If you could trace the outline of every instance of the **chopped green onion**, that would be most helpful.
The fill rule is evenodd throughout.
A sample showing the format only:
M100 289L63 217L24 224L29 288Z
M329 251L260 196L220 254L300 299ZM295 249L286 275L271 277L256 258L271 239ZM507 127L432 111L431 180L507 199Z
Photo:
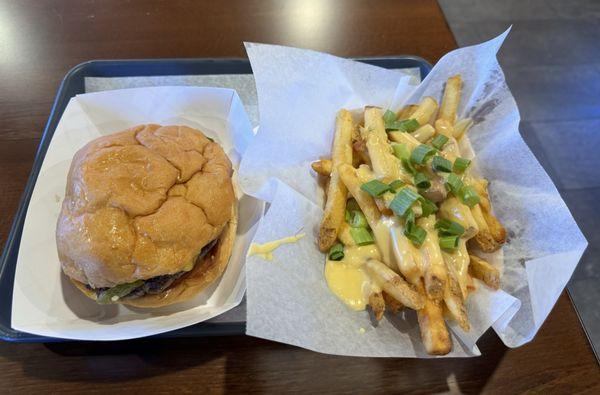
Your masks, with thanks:
M396 121L390 124L391 130L398 130L398 131L411 133L419 128L419 122L415 119L408 119L400 121Z
M421 172L417 172L414 176L414 184L417 188L422 189L427 189L431 186L431 182L425 174Z
M346 203L346 209L349 211L361 210L357 202L354 198L349 198Z
M441 150L446 143L447 143L448 139L445 135L439 134L433 138L431 142L431 145L436 148L436 149Z
M409 159L403 159L402 158L401 163L403 167L407 172L411 174L415 174L416 172L416 170Z
M438 211L438 209L437 205L433 202L421 196L420 200L422 209L422 217L426 217Z
M457 196L458 196L459 192L463 185L463 183L459 176L453 173L450 173L447 178L445 184L448 190L450 191Z
M339 261L343 259L344 257L344 248L342 244L341 243L337 243L330 248L329 253L329 259L333 261Z
M409 209L406 215L405 216L405 226L409 227L415 224L415 215L413 210Z
M445 235L450 235L461 236L465 230L463 226L456 222L446 219L440 219L435 224L434 228L439 230L440 234Z
M360 211L356 210L351 212L351 218L350 222L349 222L351 226L357 228L357 227L361 227L365 228L368 227L368 223L366 218L364 214Z
M439 245L441 249L447 250L451 251L456 249L458 247L459 237L459 236L454 235L451 235L447 236L443 236L439 238Z
M453 169L455 172L460 173L464 172L467 169L471 162L469 159L461 158L462 157L457 157L454 162Z
M452 163L448 160L441 156L435 156L432 161L432 168L436 171L441 172L445 172L450 173L452 170Z
M410 188L404 188L395 195L394 199L390 203L389 207L397 216L403 217L407 212L415 201L417 201L421 196Z
M392 111L388 109L388 111L387 109L383 115L383 118L386 129L388 129L388 125L389 125L395 121L396 121L397 117L397 115Z
M435 149L425 144L421 144L411 152L411 161L416 164L422 165L435 153Z
M459 193L460 200L466 205L472 208L473 207L477 204L478 204L480 200L478 195L474 188L471 186L464 185L460 190Z
M405 228L404 233L405 236L418 247L422 245L428 233L422 228L413 224L411 224Z
M388 185L376 179L375 179L361 185L360 189L366 192L373 197L379 197L390 189Z
M400 180L395 180L389 184L390 191L395 192L397 191L405 185L405 183Z
M399 159L403 159L408 160L410 157L410 151L407 145L408 144L400 143L393 143L392 146L394 155Z
M370 231L366 228L350 228L350 233L355 243L359 246L369 245L374 243L374 238Z
M386 110L383 116L384 126L387 131L391 131L412 132L417 129L418 129L419 125L418 121L415 119L409 119L401 121L397 120L397 116L394 112L390 110Z

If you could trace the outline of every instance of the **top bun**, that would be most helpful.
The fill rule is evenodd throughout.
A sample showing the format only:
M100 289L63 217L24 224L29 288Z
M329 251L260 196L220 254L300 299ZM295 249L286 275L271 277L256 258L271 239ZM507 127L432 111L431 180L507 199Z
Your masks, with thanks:
M190 270L202 248L218 237L232 216L235 198L232 182L232 166L222 148L199 131L185 126L163 126L150 124L138 126L94 140L78 151L73 158L67 181L66 193L58 221L56 234L58 251L64 273L71 278L94 288L109 287L138 280Z

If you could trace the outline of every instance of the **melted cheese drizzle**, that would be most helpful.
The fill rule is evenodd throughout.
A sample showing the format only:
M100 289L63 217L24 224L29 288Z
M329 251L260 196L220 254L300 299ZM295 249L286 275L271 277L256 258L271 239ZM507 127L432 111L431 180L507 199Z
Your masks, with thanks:
M394 256L393 245L391 241L391 236L393 228L397 225L396 220L390 217L382 216L375 227L372 229L376 243L382 256L384 262L394 269L395 269L396 264Z
M373 292L379 292L380 288L371 280L364 267L364 263L369 259L381 259L378 248L374 245L367 245L369 246L346 247L344 251L344 258L340 261L335 261L327 260L325 267L325 277L329 288L339 299L352 309L357 311L364 310L368 302L369 295Z
M248 256L256 255L264 259L269 261L273 260L273 251L282 245L296 242L305 236L305 232L297 235L284 238L261 244L253 243L251 245L248 254Z
M470 260L466 246L466 240L462 238L459 241L459 245L457 250L451 253L444 253L451 264L452 264L456 271L458 281L464 298L466 299L468 295L468 288L469 282L468 269Z

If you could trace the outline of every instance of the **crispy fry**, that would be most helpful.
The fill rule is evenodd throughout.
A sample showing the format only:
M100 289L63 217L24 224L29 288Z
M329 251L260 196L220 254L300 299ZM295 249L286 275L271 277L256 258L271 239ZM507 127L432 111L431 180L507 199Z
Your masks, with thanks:
M490 211L486 210L482 210L482 213L489 228L491 234L493 238L499 246L503 245L506 241L506 237L507 235L506 230L499 221Z
M461 288L458 279L456 271L452 264L447 264L448 278L444 292L444 302L450 315L459 325L464 331L470 331L470 322L469 322Z
M359 205L367 220L370 226L374 228L377 224L381 215L372 197L360 189L361 183L357 175L356 170L352 166L345 164L338 166L338 172L343 183Z
M411 151L422 143L418 140L411 134L397 131L398 132L389 132L388 137L394 142L406 144Z
M407 307L417 310L424 306L424 298L421 294L417 292L399 275L382 262L372 259L371 259L366 262L366 266L370 273L376 280L382 288L387 293Z
M392 215L393 213L387 206L392 199L394 198L394 194L387 192L379 198L374 199L375 203L380 211L384 215ZM361 165L356 169L356 173L361 184L366 183L376 178L375 175L369 166L365 165ZM384 178L383 182L390 182L394 180L385 180Z
M452 273L456 279L460 288L463 300L467 299L468 293L468 282L469 284L468 268L470 261L465 239L459 239L459 245L456 251L450 252L446 251L442 251L442 256L447 268L449 274Z
M428 297L433 300L442 300L446 286L447 278L447 270L443 260L439 246L437 232L434 228L436 220L434 214L427 217L422 217L417 220L417 225L421 227L427 231L427 235L420 249L423 265L425 290Z
M474 277L482 281L491 288L498 291L500 284L500 274L497 268L496 268L489 263L483 259L475 255L470 254L470 260L469 273Z
M437 134L445 135L445 136L450 138L451 137L453 138L455 132L454 131L454 126L447 120L443 119L439 119L434 122L434 124L435 130Z
M483 252L492 252L497 250L502 246L494 238L485 219L480 205L478 204L471 208L471 211L479 229L478 233L470 240L469 245L473 244L480 248Z
M443 309L440 301L434 301L427 298L423 308L417 311L418 320L421 334L421 337L427 353L434 355L445 355L449 353L452 347L450 336L443 318Z
M449 220L455 221L464 227L465 231L462 238L469 239L476 235L479 230L471 211L469 207L460 202L456 197L450 196L440 205L439 212L440 216Z
M454 124L454 131L453 135L456 140L460 141L464 135L468 132L473 125L474 123L472 119L470 118L465 118L458 121Z
M340 229L338 235L339 240L346 246L355 246L356 244L353 238L350 233L350 225L345 221L343 221L340 227Z
M495 217L491 211L491 205L488 192L488 182L484 179L480 179L470 178L469 182L475 189L480 199L479 205L481 210L481 216L485 222L488 230L487 234L483 235L487 239L477 243L484 252L492 252L498 250L506 241L507 234L506 230L496 217Z
M419 105L407 105L397 112L397 118L400 120L410 119L412 114L416 109Z
M384 301L385 301L386 307L392 314L398 314L404 307L402 304L387 293L386 292L382 292Z
M427 124L420 127L410 135L414 136L413 137L421 143L424 143L434 136L435 132L435 131L434 127L429 124Z
M449 136L446 136L449 138L447 143L445 145L441 153L444 157L452 162L458 157L461 156L460 151L458 144L458 142L453 137Z
M377 178L386 178L394 180L401 177L400 170L401 168L399 160L392 154L392 149L388 141L388 137L385 130L381 109L377 107L366 107L364 112L365 120L365 129L369 131L364 137L366 140L366 144L373 170Z
M462 79L460 75L455 75L447 80L445 87L442 101L439 112L438 119L444 120L448 121L452 126L455 123L457 110L459 105L462 88Z
M311 166L314 171L320 175L329 177L332 170L332 161L329 159L321 159L311 163Z
M344 184L340 181L337 167L344 164L352 164L352 156L351 139L353 124L351 114L346 110L340 110L336 118L336 124L332 152L333 169L331 173L330 181L327 190L327 201L325 206L323 218L320 226L318 243L320 250L324 252L330 249L335 242L339 228L344 219L347 190Z
M488 181L482 178L475 178L469 177L468 184L474 187L480 199L480 205L483 210L491 211L491 204L490 202L487 187L488 189Z
M430 122L431 119L438 107L437 101L433 98L428 96L422 100L414 111L410 116L411 119L414 119L422 126Z
M368 164L370 167L370 159L368 155L366 144L365 140L359 137L358 139L354 140L352 144L354 156L353 154L353 165L356 166L362 163Z
M377 321L380 321L383 317L385 310L385 302L381 292L373 292L369 297L369 304Z

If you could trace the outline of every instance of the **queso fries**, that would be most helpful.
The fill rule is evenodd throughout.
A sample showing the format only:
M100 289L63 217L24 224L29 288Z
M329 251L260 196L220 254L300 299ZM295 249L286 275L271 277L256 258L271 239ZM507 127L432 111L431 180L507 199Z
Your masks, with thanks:
M366 107L359 122L355 123L350 112L343 109L338 112L331 156L312 163L312 170L329 180L326 190L327 199L318 237L319 249L327 253L326 276L330 289L353 309L360 310L369 305L376 320L380 320L386 310L393 315L405 308L416 309L423 344L429 354L444 355L451 351L452 346L445 320L455 320L465 332L471 328L464 301L475 288L472 278L477 278L489 287L498 290L500 282L499 270L477 254L481 251L487 253L497 251L506 241L506 231L494 215L488 193L488 182L471 172L471 160L462 157L458 143L473 125L470 119L456 119L463 82L459 74L447 80L440 107L434 98L426 97L418 104L409 105L396 112L375 107Z

